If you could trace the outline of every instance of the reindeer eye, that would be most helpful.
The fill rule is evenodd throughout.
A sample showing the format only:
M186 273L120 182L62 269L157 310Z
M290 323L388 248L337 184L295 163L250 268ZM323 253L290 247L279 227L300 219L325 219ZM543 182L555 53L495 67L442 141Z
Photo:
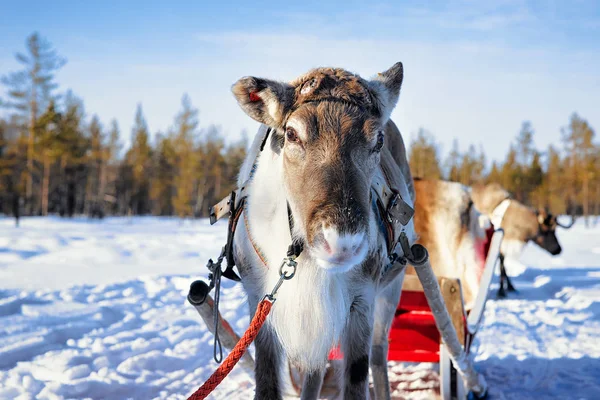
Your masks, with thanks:
M294 128L288 127L287 127L285 132L287 141L290 142L296 143L300 141L299 140L297 133Z
M373 149L374 152L380 152L383 147L384 143L384 136L383 132L378 132L378 135L376 144L374 148Z

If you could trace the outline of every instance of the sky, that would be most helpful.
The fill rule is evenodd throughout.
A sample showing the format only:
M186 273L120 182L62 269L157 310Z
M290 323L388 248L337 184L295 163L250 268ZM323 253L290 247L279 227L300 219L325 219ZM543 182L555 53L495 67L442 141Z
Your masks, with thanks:
M114 117L119 123L124 144L128 144L137 103L141 103L151 132L168 131L181 104L181 97L186 92L200 112L200 126L220 125L228 140L238 140L245 129L251 139L259 126L239 109L229 89L238 78L250 75L289 81L317 66L341 67L368 78L402 60L405 74L400 100L392 116L408 143L422 126L433 134L446 155L456 138L464 151L471 144L482 147L491 159L502 160L524 121L530 120L535 131L534 141L539 149L560 145L561 129L574 111L600 130L600 1L551 1L494 0L486 1L317 1L160 1L146 0L89 2L71 1L0 1L0 76L19 68L13 54L24 49L25 37L37 30L69 61L56 75L61 91L71 90L84 101L88 118L97 113L106 127Z

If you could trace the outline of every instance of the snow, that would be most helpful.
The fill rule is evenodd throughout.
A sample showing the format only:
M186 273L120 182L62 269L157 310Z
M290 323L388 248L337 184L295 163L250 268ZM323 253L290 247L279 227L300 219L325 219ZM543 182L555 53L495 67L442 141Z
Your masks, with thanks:
M84 219L24 218L17 229L12 219L0 219L0 399L124 398L147 399L186 399L217 367L212 358L212 337L195 311L186 301L187 291L192 280L207 276L204 265L209 257L216 257L225 239L226 224L210 227L206 220L183 221L167 218L109 218L101 222ZM507 267L519 292L498 301L492 292L486 308L484 323L473 348L477 368L483 373L490 386L490 399L600 399L600 226L588 230L579 221L570 231L558 230L564 252L555 258L530 244L519 261L508 260ZM395 398L431 399L439 388L436 364L390 363L390 376ZM220 311L240 335L249 323L245 296L240 286L224 280ZM254 397L252 375L238 366L210 398L221 399Z

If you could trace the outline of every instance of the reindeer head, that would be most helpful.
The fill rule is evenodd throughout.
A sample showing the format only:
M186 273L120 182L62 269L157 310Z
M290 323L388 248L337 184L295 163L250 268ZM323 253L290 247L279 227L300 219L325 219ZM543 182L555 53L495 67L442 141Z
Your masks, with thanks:
M403 76L402 64L398 63L369 81L342 69L324 68L315 69L290 83L279 82L253 77L242 78L232 86L232 90L240 106L250 117L270 127L274 133L271 144L273 149L282 159L284 188L299 234L305 242L305 247L316 259L319 265L325 268L345 269L363 262L368 250L368 233L371 208L370 193L371 182L380 160L380 153L384 144L384 127L398 99Z
M549 252L553 255L557 255L561 253L562 249L556 236L556 227L559 226L568 229L575 223L573 218L571 223L567 225L563 225L558 222L557 217L551 214L546 210L537 210L536 212L538 224L538 233L533 240L538 245Z

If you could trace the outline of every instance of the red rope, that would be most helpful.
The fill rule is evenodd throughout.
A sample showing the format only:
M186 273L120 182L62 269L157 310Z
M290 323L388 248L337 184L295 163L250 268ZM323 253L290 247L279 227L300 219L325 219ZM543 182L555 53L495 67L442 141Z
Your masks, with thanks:
M215 389L230 372L245 353L250 344L254 341L257 335L264 323L271 309L273 303L265 298L259 304L250 325L242 337L234 347L231 352L223 362L205 383L194 393L187 400L203 400Z

